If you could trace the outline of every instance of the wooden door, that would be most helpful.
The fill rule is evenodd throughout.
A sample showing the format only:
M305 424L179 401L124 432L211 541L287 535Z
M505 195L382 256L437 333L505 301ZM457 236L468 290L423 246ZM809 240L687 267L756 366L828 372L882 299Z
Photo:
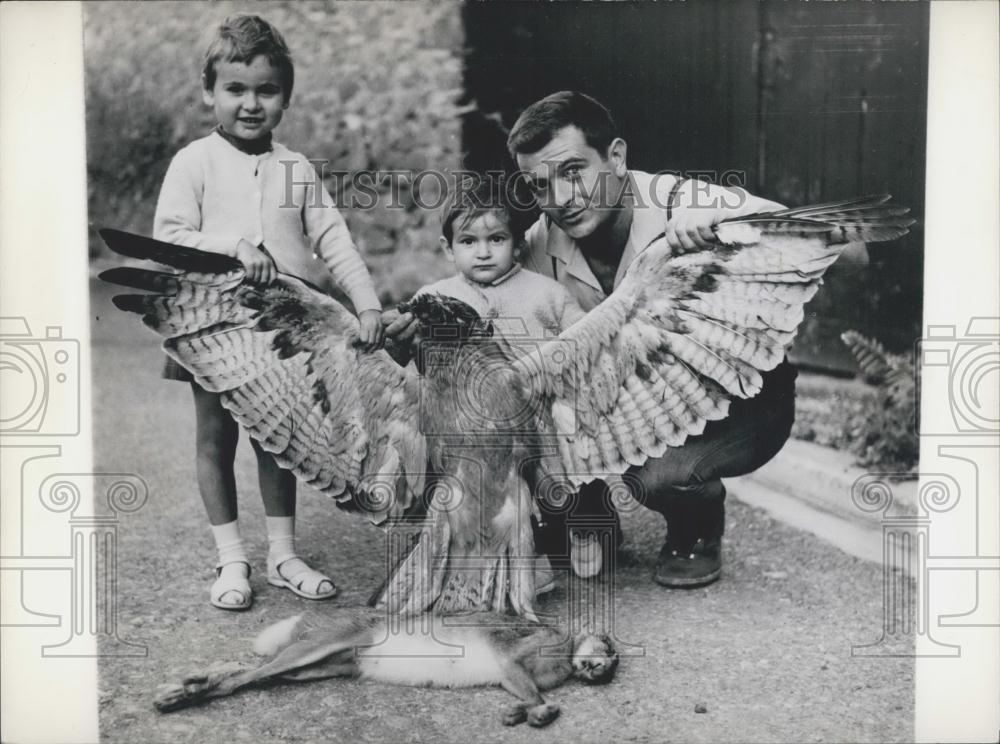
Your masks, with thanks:
M925 162L928 7L926 3L850 3L700 2L696 3L469 3L463 9L468 50L465 78L468 99L476 101L481 114L467 117L464 134L470 167L495 167L505 162L503 126L508 128L526 105L553 91L571 88L593 95L610 107L629 146L629 165L647 171L676 170L716 179L740 179L752 191L792 206L885 191L922 217ZM905 240L871 246L869 265L839 264L807 310L807 318L792 353L797 362L834 371L851 371L854 364L838 339L842 331L853 327L899 350L912 346L920 331L922 300L922 229L919 223Z

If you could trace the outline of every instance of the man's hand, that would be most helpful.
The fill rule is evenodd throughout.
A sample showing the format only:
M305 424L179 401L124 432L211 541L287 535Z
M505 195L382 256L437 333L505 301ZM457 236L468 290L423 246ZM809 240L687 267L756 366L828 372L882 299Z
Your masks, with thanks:
M709 250L719 245L713 227L725 220L784 209L784 205L749 194L745 189L734 187L723 187L702 182L687 181L681 186L674 186L680 189L673 218L665 224L665 238L674 255L695 251Z
M674 218L667 222L665 229L665 238L674 255L709 249L717 245L714 232L712 228L725 218L733 215L720 209L706 208L691 208L678 211Z
M381 347L384 341L384 333L381 318L381 313L377 310L371 309L363 311L359 314L359 320L360 324L359 337L366 351L373 351Z
M256 247L242 239L238 243L236 256L243 265L247 276L252 282L266 285L271 283L277 276L277 269L271 256L260 247Z

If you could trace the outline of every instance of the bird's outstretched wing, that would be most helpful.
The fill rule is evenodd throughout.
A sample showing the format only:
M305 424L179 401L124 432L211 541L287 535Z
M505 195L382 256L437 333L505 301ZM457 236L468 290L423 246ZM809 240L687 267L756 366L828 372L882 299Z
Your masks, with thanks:
M365 353L359 348L357 319L339 303L294 277L282 275L268 287L249 283L238 260L114 230L100 231L111 250L126 256L155 261L177 270L168 272L131 267L114 268L100 274L103 280L149 292L114 296L116 307L142 315L145 324L164 337L163 349L193 374L202 388L222 395L222 403L276 461L306 483L337 500L341 506L364 509L377 524L406 510L414 495L422 494L426 465L426 441L418 426L418 377L412 369L399 368L384 351Z
M762 373L779 365L802 320L804 304L814 295L826 270L849 243L891 240L904 235L912 222L907 209L886 205L889 196L877 196L755 215L724 221L715 228L719 247L674 257L663 239L652 243L634 260L620 285L606 300L558 337L517 362L517 367L547 404L544 427L558 433L562 469L573 486L644 463L703 431L707 421L725 418L732 397L749 398L761 391Z

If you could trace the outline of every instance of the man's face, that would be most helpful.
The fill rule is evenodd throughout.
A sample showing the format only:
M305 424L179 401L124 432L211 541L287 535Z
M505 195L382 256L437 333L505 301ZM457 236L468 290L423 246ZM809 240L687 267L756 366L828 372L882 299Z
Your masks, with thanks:
M284 93L280 72L264 55L257 55L249 63L220 61L216 65L216 77L214 87L203 90L203 97L207 105L212 106L218 122L227 133L243 139L254 140L263 137L278 125L288 104Z
M523 171L539 206L567 235L574 239L586 238L615 217L627 178L625 159L625 143L620 138L613 141L606 153L600 153L588 144L580 129L571 125L558 131L551 141L535 153L517 155L518 168Z

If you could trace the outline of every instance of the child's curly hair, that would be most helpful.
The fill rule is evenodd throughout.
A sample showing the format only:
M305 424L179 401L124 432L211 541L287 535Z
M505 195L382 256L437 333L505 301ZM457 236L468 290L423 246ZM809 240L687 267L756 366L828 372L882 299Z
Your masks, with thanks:
M249 63L257 56L264 55L279 72L282 84L282 91L286 102L290 99L294 83L294 67L289 50L280 32L267 21L256 15L242 14L228 17L217 27L205 52L202 72L204 88L213 89L216 79L216 66L220 61Z

